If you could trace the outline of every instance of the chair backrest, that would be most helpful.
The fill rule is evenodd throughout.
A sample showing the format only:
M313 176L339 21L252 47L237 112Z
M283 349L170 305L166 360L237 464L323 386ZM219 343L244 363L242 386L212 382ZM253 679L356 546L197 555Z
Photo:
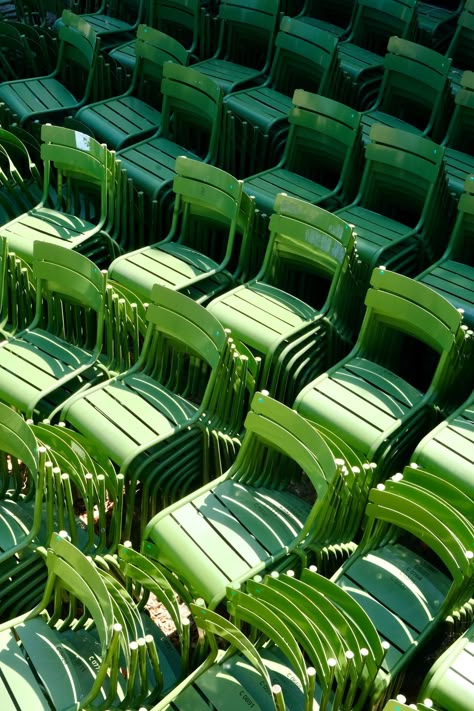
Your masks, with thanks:
M181 223L180 236L181 241L207 255L218 262L227 261L231 256L235 234L238 225L242 190L242 183L228 173L212 165L180 156L175 163L176 176L173 183L173 189L176 196L171 231L173 232L178 221Z
M33 247L33 274L37 284L36 319L48 329L69 341L87 346L94 349L100 349L102 345L104 312L105 306L105 289L106 277L90 259L66 247L35 240Z
M461 151L471 156L474 152L474 71L465 70L462 75L460 81L460 87L455 97L455 105L451 120L448 127L446 137L442 144L452 148Z
M279 17L279 0L240 0L236 2L232 0L222 0L219 5L218 17L221 21L221 28L217 53L224 58L234 62L255 68L262 69L268 65L273 49L274 37Z
M320 20L331 25L335 25L341 28L347 28L351 21L355 8L357 4L357 0L333 0L329 3L324 0L306 0L301 14Z
M34 479L37 477L39 466L39 455L38 450L39 444L35 435L31 428L26 422L23 417L5 404L0 403L0 451L8 454L18 460L22 461Z
M380 92L380 108L390 114L408 122L423 131L438 129L435 133L435 137L441 138L441 133L446 127L444 103L449 106L446 93L449 89L448 77L451 64L449 59L432 49L408 40L397 37L390 37L384 61L385 74Z
M474 268L474 175L470 175L465 182L465 191L460 197L457 206L457 214L445 255L441 259L449 258ZM466 192L469 188L471 192Z
M68 10L64 10L61 18L63 22L59 32L60 43L56 70L59 78L78 98L86 99L91 93L96 77L96 70L99 53L100 41L91 26L77 15Z
M405 37L409 36L413 33L416 14L416 0L358 0L355 12L351 31L350 40L357 45L384 56L389 38L394 35Z
M201 5L200 0L160 0L160 2L148 2L148 12L147 24L158 29L174 38L184 46L189 54L194 53L198 45L200 29Z
M160 134L168 138L192 151L206 162L211 161L216 154L219 136L222 105L222 92L218 85L206 76L189 67L184 67L168 61L163 67L163 75L161 90L164 98Z
M333 69L336 55L337 38L330 33L311 26L294 18L283 16L275 41L275 52L270 73L273 88L291 97L296 88L323 94L328 93L331 86Z
M83 214L84 205L75 205L75 188L79 188L79 194L87 192L90 203L86 206L90 215L94 214L94 224L104 224L110 207L113 203L114 180L111 171L114 166L109 152L105 144L100 144L97 140L82 132L59 126L44 124L41 128L41 154L44 165L44 177L43 200L48 201L50 189L54 186L53 190L56 194L55 204L60 210L61 202L64 198L63 209L67 212L82 211L77 214Z
M370 140L365 149L365 166L359 192L363 206L412 227L416 226L431 198L437 194L436 189L443 171L443 148L431 141L409 132L396 129L380 124L376 124L371 127L369 136Z
M380 363L422 391L431 395L445 389L447 380L456 373L459 368L457 357L460 341L465 337L461 328L462 317L458 310L442 296L420 282L381 267L373 270L365 302L367 308L357 342L356 348L362 356Z
M338 281L342 271L347 269L355 246L355 237L350 227L345 221L321 208L281 193L276 198L273 212L269 223L270 237L262 269L260 278L281 288L310 303L313 307L323 310L330 302L338 286Z
M188 59L188 52L179 42L172 37L150 26L142 24L138 26L135 50L137 59L134 69L134 80L146 93L152 96L158 92L162 77L163 64L168 61L175 62L186 66Z
M288 169L329 188L336 188L340 184L343 200L352 195L355 187L360 177L357 165L361 148L360 137L360 113L344 104L329 98L297 89L292 97L294 106L289 113L290 132L285 150L285 164Z

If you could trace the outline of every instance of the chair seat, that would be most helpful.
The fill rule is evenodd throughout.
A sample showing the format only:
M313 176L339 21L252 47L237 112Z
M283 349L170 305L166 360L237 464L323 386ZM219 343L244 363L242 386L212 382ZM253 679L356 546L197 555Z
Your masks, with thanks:
M233 114L237 115L242 119L259 128L266 134L275 122L281 120L286 120L289 112L292 107L292 103L291 98L269 87L263 86L229 95L225 101L225 107L231 110Z
M285 192L288 196L299 198L316 205L332 192L332 188L321 185L303 176L283 168L277 168L259 174L244 181L244 189L247 194L254 196L258 208L268 215L272 214L275 197L280 192Z
M383 68L383 57L371 51L352 43L341 43L338 48L338 52L341 70L353 80L357 80L363 72L367 71L381 73Z
M422 135L422 131L415 126L403 120L382 111L374 110L362 114L361 121L363 141L368 142L371 127L375 124L383 124L383 125L402 130L418 135Z
M175 166L176 158L183 155L190 158L199 159L195 154L170 140L158 137L140 143L135 146L131 146L120 151L119 156L124 167L138 189L142 189L149 194L153 195L159 192L165 183L171 181L175 175Z
M420 280L442 295L458 309L462 308L464 310L463 319L464 323L470 328L474 328L474 268L468 265L452 260L444 260L426 273Z
M33 525L33 507L31 503L20 502L15 500L4 499L1 503L0 508L0 552L7 551L16 546L28 535Z
M225 294L210 304L207 308L238 338L261 354L268 352L282 337L317 317L319 312L314 309L299 299L276 287L263 283L256 282L249 285L243 285Z
M221 88L224 94L228 94L236 85L254 78L259 75L258 70L226 60L220 59L209 59L193 65L192 68L200 73L208 76Z
M354 225L357 236L357 248L362 260L373 267L377 265L378 259L382 258L381 253L392 246L394 241L413 232L410 227L393 219L363 207L355 206L336 211L337 215L349 223Z
M112 49L109 53L111 57L131 73L133 70L136 60L136 40L132 40Z
M157 521L147 532L147 541L151 541L157 548L159 560L183 578L194 582L195 592L210 601L214 596L225 597L225 587L233 581L249 575L249 569L258 568L292 543L302 529L312 506L291 493L262 488L256 489L231 480L218 483L214 488ZM213 561L215 555L219 560L219 568Z
M89 238L93 232L97 231L97 226L78 216L42 207L37 207L6 224L0 228L0 233L7 238L9 248L30 264L33 256L33 244L36 239L54 244L68 245L75 248Z
M101 387L92 389L72 403L66 412L66 419L81 432L98 444L113 461L120 465L141 446L153 443L160 438L164 438L170 435L182 425L190 421L197 412L197 406L176 395L142 373L135 373Z
M93 14L83 14L80 16L82 20L90 24L97 35L112 34L120 32L130 32L133 28L129 23L111 16L92 13Z
M410 550L399 544L382 546L357 560L337 581L338 585L355 598L370 616L381 637L390 644L382 666L384 672L390 672L404 652L410 647L436 615L450 587L450 580L440 571Z
M128 287L145 301L150 299L152 287L155 283L159 283L166 287L178 290L184 287L198 276L218 269L218 263L201 253L183 245L175 243L161 245L157 247L148 247L129 254L113 262L109 271L109 277Z
M64 385L68 381L77 377L79 370L93 365L95 358L90 351L70 344L45 331L37 329L33 331L26 331L4 343L0 348L0 390L3 400L25 412L30 413L45 391Z
M84 107L77 113L76 117L90 127L97 139L107 143L108 147L117 150L126 142L140 139L152 134L160 124L161 112L135 96L125 96L115 99L111 99Z
M296 410L306 418L329 428L357 451L362 453L370 460L387 435L396 429L409 411L421 401L423 393L386 368L364 358L355 357L329 374L321 375L312 385L305 388L297 399Z
M0 85L0 101L5 102L12 111L18 115L20 122L32 112L45 113L56 109L73 108L77 105L77 100L71 92L53 77L46 78L42 77L38 79L34 78Z

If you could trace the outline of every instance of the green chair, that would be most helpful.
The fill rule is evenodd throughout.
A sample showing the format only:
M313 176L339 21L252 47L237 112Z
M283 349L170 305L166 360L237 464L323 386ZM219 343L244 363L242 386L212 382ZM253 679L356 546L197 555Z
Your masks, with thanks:
M367 520L362 539L356 551L331 579L353 597L370 616L377 631L388 647L379 675L375 681L371 695L372 704L383 702L397 690L406 670L417 663L417 653L439 629L448 614L466 601L472 592L473 558L472 549L473 525L453 506L428 489L416 485L416 471L411 470L409 481L403 476L397 476L371 491L367 508Z
M372 269L381 264L395 271L414 276L423 267L441 256L446 246L446 234L452 212L452 203L448 194L443 169L443 149L431 141L409 132L376 123L370 130L369 141L365 148L365 166L357 195L351 203L337 210L336 214L353 226L357 236L358 252L363 263L367 264L369 277Z
M474 487L472 479L472 469L474 461L474 399L471 394L465 402L446 419L429 432L417 445L411 457L413 463L452 482L465 491L474 500Z
M108 270L108 277L134 292L145 302L149 301L155 282L172 289L181 291L199 302L206 300L233 284L234 280L228 269L233 253L241 200L242 184L226 172L202 162L181 156L176 159L173 189L175 197L172 224L168 236L156 244L130 252L113 261Z
M459 89L455 97L454 110L443 141L445 168L447 176L449 190L453 193L457 200L462 194L468 175L474 174L474 145L472 141L474 113L474 71L466 71L460 76Z
M365 301L367 309L357 342L351 353L307 386L297 395L294 406L298 412L318 426L323 424L366 458L377 463L376 474L381 481L404 463L417 442L437 421L439 408L451 409L463 399L464 385L468 388L472 379L468 363L459 356L466 338L461 315L449 302L426 286L399 274L381 268L374 270ZM462 386L459 377L462 372L462 378L467 378Z
M442 257L431 265L417 276L416 280L428 285L462 311L464 324L472 330L474 326L474 252L472 247L474 236L474 175L470 175L465 182L465 192L460 196L457 206L457 215L446 250Z
M42 143L41 151L44 168L42 200L32 208L2 226L0 232L8 241L10 249L27 262L31 264L35 242L40 241L51 246L60 245L104 260L118 250L106 231L113 219L113 200L115 160L105 146L89 136L71 129L46 124L41 127Z
M354 9L357 4L357 0L338 0L328 3L323 0L305 0L301 13L297 15L297 19L313 27L322 29L335 35L338 39L342 39L347 35L350 30Z
M383 60L390 37L394 35L404 38L412 38L415 27L415 10L416 2L412 0L387 0L381 4L378 0L357 0L349 36L338 44L338 54L341 71L341 79L333 97L359 110L365 110L373 104L380 86L383 70Z
M144 621L135 611L124 590L122 594L94 564L67 541L64 532L52 536L47 550L42 550L49 573L42 601L32 610L0 626L0 668L2 672L2 698L14 707L21 703L22 708L92 708L108 709L136 702L156 699L164 677L161 663L172 657L171 650L159 641L157 634L149 634L153 626L145 627Z
M359 178L360 148L360 114L349 107L326 97L297 89L293 94L292 107L288 116L290 127L282 158L273 166L263 171L244 178L244 190L255 198L256 207L268 216L273 212L275 199L278 193L282 192L328 209L334 209L348 203L351 198Z
M161 118L161 97L160 86L164 61L173 61L183 65L187 64L187 53L183 46L172 38L146 25L140 25L137 30L136 49L136 61L131 82L125 93L118 97L109 98L102 101L84 106L76 113L75 118L90 128L90 132L99 140L105 142L111 148L118 150L154 133L159 126Z
M273 396L285 402L294 399L282 389L281 359L296 358L295 341L302 350L308 340L320 341L320 346L314 346L311 353L311 363L300 377L300 386L325 369L328 363L339 359L350 344L357 328L357 273L355 239L348 225L324 210L281 193L276 199L273 213L269 223L270 237L261 269L255 278L227 292L210 303L207 308L232 334L263 359L260 386L268 389ZM344 313L349 298L352 307ZM337 315L337 320L332 324L332 314ZM360 305L364 298L360 292ZM285 372L286 379L292 376Z
M98 3L86 2L86 12L80 12L84 4L79 1L75 5L73 1L73 10L78 4L79 18L91 26L96 34L101 40L101 46L106 48L114 47L126 39L131 39L139 24L143 19L146 4L146 0L102 0ZM63 24L62 17L55 22L54 29L59 32Z
M47 415L73 392L95 378L104 376L105 370L98 361L102 344L104 309L105 278L98 268L86 258L63 247L36 241L33 250L33 275L36 282L36 309L34 319L28 327L1 345L0 350L0 399L12 405L28 416L40 414Z
M456 24L458 18L465 5L465 0L430 0L430 2L421 1L417 3L416 14L416 41L438 50L446 48L453 34Z
M361 119L364 142L368 140L371 126L375 123L379 123L415 133L419 135L428 136L435 141L441 142L445 135L452 102L449 78L450 60L440 53L409 40L390 36L384 61L384 75L377 99L373 107L363 113Z
M330 95L336 69L335 61L337 40L333 35L309 26L294 18L283 17L275 42L275 51L267 79L258 87L231 92L224 98L224 138L221 143L225 156L222 162L237 175L244 175L266 167L279 156L288 132L288 113L292 107L291 98L296 88L324 95Z
M145 9L144 22L150 27L157 29L173 38L185 47L188 58L195 57L199 48L201 25L201 17L202 13L200 0L161 0L161 2L148 2ZM110 56L132 73L136 58L136 40L132 40L114 48L109 52Z
M122 164L137 190L142 191L151 200L158 201L158 209L162 206L175 174L175 161L178 156L183 155L209 163L216 162L221 117L222 97L220 89L212 80L191 68L168 62L163 67L163 76L161 90L163 97L161 124L155 135L117 152ZM152 234L158 229L153 223L148 227ZM160 226L163 230L163 221Z
M278 18L279 4L277 0L241 0L236 4L223 0L219 4L218 17L220 26L218 44L214 56L193 65L195 69L216 82L224 94L249 85L262 83L265 73L269 70Z
M471 708L474 701L474 685L472 677L472 671L474 651L474 624L460 637L437 659L425 678L418 697L420 700L429 699L435 708L441 710L451 709L455 711L466 711Z
M191 597L200 596L213 608L224 598L227 585L239 583L270 567L287 568L298 562L299 551L304 558L304 548L309 545L320 549L332 542L352 539L354 521L348 518L348 511L354 503L352 514L362 512L361 501L350 496L354 490L351 469L346 459L335 456L323 435L288 408L262 392L256 394L245 422L246 434L234 464L221 476L159 513L147 524L142 537L142 550L146 556L156 560L185 583ZM294 493L294 484L299 480L308 493L304 498ZM359 472L361 480L370 473Z
M0 101L7 105L20 125L30 125L35 121L55 120L59 122L66 115L74 111L87 102L93 88L98 57L99 45L95 34L91 27L66 9L62 16L64 24L60 32L60 43L57 64L53 72L47 76L11 81L0 85Z

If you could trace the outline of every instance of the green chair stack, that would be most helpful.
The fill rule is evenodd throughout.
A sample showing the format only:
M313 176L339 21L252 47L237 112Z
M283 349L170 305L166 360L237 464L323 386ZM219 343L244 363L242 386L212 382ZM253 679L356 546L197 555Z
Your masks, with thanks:
M145 25L139 25L137 32L137 37L135 45L136 59L132 79L125 93L118 97L109 98L96 103L83 106L74 117L89 127L91 135L104 142L111 148L118 150L154 133L161 123L161 96L160 87L163 65L167 61L172 61L183 65L187 64L187 53L183 46L171 37Z
M320 552L330 544L351 541L359 526L374 471L367 461L361 460L342 442L325 431L320 432L296 413L262 392L256 394L245 422L246 434L234 463L226 473L154 516L143 531L142 548L144 554L157 561L187 586L189 599L202 597L212 609L223 599L228 585L240 583L269 568L287 569L305 562L305 551Z
M99 360L102 346L105 299L105 276L88 258L58 245L35 241L33 251L33 275L36 285L36 306L34 320L26 327L0 345L0 400L12 405L27 416L48 416L72 393L95 379L101 379L108 374Z
M302 389L296 398L294 408L317 426L322 425L343 439L362 456L376 463L379 480L392 474L406 462L415 445L440 419L440 411L450 412L463 401L465 388L472 387L472 370L469 358L465 358L466 342L470 343L462 324L461 314L446 300L428 287L405 276L381 268L374 270L365 301L367 308L356 345L347 356Z
M256 208L267 217L273 212L275 199L279 191L327 209L333 210L349 202L354 194L360 178L359 165L362 161L360 135L360 114L349 107L326 97L297 89L292 96L292 107L288 116L290 127L282 158L278 163L263 171L244 178L244 190L255 198Z
M92 27L69 11L64 9L62 19L64 24L59 33L60 43L56 67L51 74L45 76L6 82L0 85L0 101L7 105L18 123L29 126L35 121L55 120L59 123L64 116L74 111L87 102L94 88L99 52L99 42Z
M337 210L336 214L353 226L357 236L358 252L363 263L367 265L369 279L372 269L382 264L395 271L414 276L425 266L441 256L446 248L446 237L453 211L453 204L448 192L443 163L443 148L429 140L409 132L375 123L370 130L368 143L365 148L365 166L357 195L351 203Z
M221 169L180 155L176 160L173 184L174 202L172 223L168 235L158 243L129 252L113 261L108 270L109 278L136 293L143 302L149 302L154 284L158 283L171 289L181 291L199 302L206 301L232 285L235 281L230 271L236 250L241 204L242 183Z
M371 701L374 705L383 702L398 692L405 671L417 662L417 656L440 628L447 616L466 602L472 593L474 558L472 550L473 524L450 501L448 488L441 479L427 474L419 482L417 470L409 468L402 475L397 475L371 491L366 512L367 518L362 539L355 552L332 578L335 583L353 597L368 614L381 638L388 646L381 670L372 686Z
M451 60L432 49L409 40L390 36L384 61L384 75L375 104L362 114L362 127L364 142L368 140L371 126L376 122L421 135L431 137L434 141L441 142L445 135L450 113L453 109L449 76Z
M41 127L42 141L41 151L44 167L43 190L41 201L31 208L0 227L0 234L8 239L9 248L28 263L32 261L34 244L39 241L52 246L57 245L80 251L91 258L107 262L119 249L112 237L114 221L115 159L105 146L86 134L62 127L46 124Z
M80 13L77 17L91 26L96 34L101 40L101 46L105 48L114 47L126 40L130 40L144 16L146 6L150 0L101 0L98 4L87 0L85 4L79 0L73 3L73 10L77 8ZM54 29L59 32L63 24L62 17L55 22Z
M259 86L232 92L224 98L223 152L223 164L239 176L249 174L268 167L280 156L288 131L288 113L292 106L291 98L296 88L329 96L336 72L336 38L323 30L316 29L289 17L283 17L275 42L275 51L267 79Z
M452 65L450 76L453 91L456 93L459 88L459 82L463 72L467 70L472 70L474 63L473 43L474 41L474 0L465 0L463 11L458 17L455 30L446 52L446 56L452 59Z
M121 150L117 154L128 175L133 181L136 190L144 193L149 203L153 200L157 213L152 213L149 204L147 214L155 216L148 220L148 231L154 234L159 231L163 232L169 224L166 219L167 198L171 195L171 185L175 175L175 163L178 156L182 155L208 163L214 163L217 157L221 121L222 101L222 93L216 83L194 69L167 62L163 67L163 76L161 87L163 102L160 127L153 136Z
M381 4L376 0L357 0L349 35L338 44L338 53L341 70L341 77L335 98L340 100L359 110L365 110L373 104L380 86L383 70L383 60L390 37L394 35L404 38L412 38L415 28L415 0L386 0Z
M251 388L254 379L243 376L239 352L232 344L220 323L201 306L182 294L156 284L151 295L152 299L146 313L148 327L138 360L127 370L96 387L91 387L81 397L69 399L61 413L61 419L69 423L104 451L117 465L125 476L128 491L126 533L130 537L138 478L144 487L154 485L160 492L169 487L177 496L194 488L202 482L204 452L202 445L205 431L215 431L218 445L221 429L225 440L241 432L242 423L233 420L240 411L247 386ZM224 415L230 411L234 432L225 429Z
M438 50L443 50L449 43L453 35L457 20L465 5L465 0L430 0L430 2L418 1L416 9L416 41Z
M195 69L216 82L224 94L262 82L270 67L275 35L278 26L279 12L279 0L241 0L236 4L223 0L219 4L218 14L219 28L219 37L214 55L193 65Z
M474 173L465 180L465 192L461 195L457 204L457 216L445 252L440 259L436 261L417 276L416 280L426 284L449 301L457 308L462 310L464 325L474 330L474 253L473 249L474 229Z
M354 341L361 315L363 299L355 239L349 225L330 213L318 207L280 193L275 200L275 210L269 221L270 238L262 265L256 277L214 299L207 307L232 334L263 359L260 386L268 389L273 396L284 402L292 402L297 391L316 374L324 371L328 365L340 359Z
M164 685L173 686L180 675L179 656L158 628L138 612L130 596L67 540L65 532L52 535L47 549L42 551L48 572L47 582L41 602L28 612L0 625L0 668L2 672L2 699L14 707L42 709L67 708L130 708L130 704L156 702Z

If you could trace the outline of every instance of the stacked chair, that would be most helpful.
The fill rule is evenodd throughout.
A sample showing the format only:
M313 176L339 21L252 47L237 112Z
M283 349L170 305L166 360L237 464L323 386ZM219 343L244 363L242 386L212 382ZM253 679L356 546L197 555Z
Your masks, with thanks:
M202 448L204 432L214 432L208 436L215 444L218 458L220 451L220 431L223 439L222 448L225 455L226 447L239 447L231 440L240 434L242 423L238 416L255 386L254 379L246 376L247 370L254 371L254 366L247 367L248 353L242 365L238 351L218 321L201 306L182 294L155 284L151 294L151 303L146 312L148 327L138 360L127 370L67 401L61 410L61 420L70 424L105 452L126 476L129 496L127 507L127 534L130 535L137 482L141 480L143 488L155 487L153 497L178 497L202 482L203 468L208 462Z
M430 0L430 2L421 1L417 2L416 11L416 41L436 49L441 49L447 45L453 33L456 22L464 7L465 0Z
M321 0L305 0L301 13L297 15L298 19L314 27L323 29L332 33L339 39L343 39L350 30L353 13L357 4L357 0L336 0L329 4Z
M464 9L458 17L456 28L454 32L446 53L447 57L451 58L452 64L450 75L453 91L456 92L459 87L459 80L463 72L467 70L471 70L474 65L473 43L474 35L474 4L473 0L465 0Z
M436 261L416 277L417 280L429 286L440 294L462 311L464 324L471 329L474 329L474 255L472 242L474 234L474 175L470 175L465 182L465 192L460 196L457 206L457 215L446 250L440 259Z
M34 243L38 241L52 245L59 244L72 250L78 250L98 261L110 259L119 249L109 233L113 228L114 183L115 160L108 148L86 134L62 127L44 124L41 129L42 140L41 151L43 162L43 189L40 202L0 227L0 234L7 239L11 249L28 263L32 261Z
M172 223L168 235L158 243L128 252L114 260L108 270L109 277L138 295L143 302L149 302L154 284L159 283L171 289L181 291L200 303L208 300L234 283L233 275L228 269L232 262L239 227L242 199L242 183L223 170L180 155L175 162L175 177L173 183L174 202ZM244 233L243 241L248 237Z
M59 33L59 46L57 63L53 72L45 76L18 80L0 84L0 100L6 104L13 115L13 119L23 125L30 125L35 121L54 120L58 123L68 112L72 112L88 101L93 94L99 55L99 42L95 33L90 26L68 10L64 10L62 17L64 24Z
M269 225L270 237L261 268L256 277L212 300L207 307L235 336L263 360L260 385L281 401L291 403L298 389L344 355L354 341L358 326L357 303L362 316L363 293L363 274L358 263L355 239L349 225L327 211L281 193L277 197ZM345 309L350 295L351 309Z
M474 106L474 71L466 71L461 76L459 89L455 97L455 103L453 113L443 143L444 150L445 170L447 176L449 189L458 199L463 191L467 175L474 173L474 145L472 139L474 133L473 128Z
M102 0L94 11L79 14L80 19L90 25L97 36L101 38L102 47L113 47L132 37L139 24L143 19L146 6L150 0ZM59 31L63 23L61 18L55 22L55 29ZM77 9L75 4L79 5L79 11L81 5L92 6L92 2L81 3L73 3L73 9Z
M342 441L323 430L319 431L296 413L270 397L264 391L255 395L245 422L245 437L234 463L226 473L154 516L143 530L143 551L146 556L158 561L171 576L177 575L186 586L188 600L200 596L213 610L225 596L226 586L238 584L267 569L287 569L293 565L300 565L309 550L318 552L330 545L348 542L359 525L373 476L373 469L367 461L359 459ZM305 499L295 494L298 480L308 490Z
M469 366L471 341L462 325L462 316L449 302L426 286L402 275L380 268L374 270L365 301L367 308L356 345L351 353L301 390L293 404L299 413L317 425L324 426L342 438L361 455L377 463L378 476L382 479L402 466L418 441L436 422L440 409L449 412L462 403L464 388L472 387L472 370Z
M279 157L288 131L288 113L292 106L291 98L296 88L330 96L336 73L336 38L329 33L309 26L295 18L283 17L275 42L275 51L267 79L257 87L230 92L224 99L224 118L222 147L225 153L221 161L235 174L242 175L244 170L262 169Z
M173 61L184 66L187 62L187 52L179 42L159 31L145 25L139 25L135 47L136 60L130 85L122 95L84 106L75 114L75 119L83 123L87 128L89 133L99 140L106 142L109 148L118 150L154 133L161 123L161 93L160 88L163 65L166 61Z

